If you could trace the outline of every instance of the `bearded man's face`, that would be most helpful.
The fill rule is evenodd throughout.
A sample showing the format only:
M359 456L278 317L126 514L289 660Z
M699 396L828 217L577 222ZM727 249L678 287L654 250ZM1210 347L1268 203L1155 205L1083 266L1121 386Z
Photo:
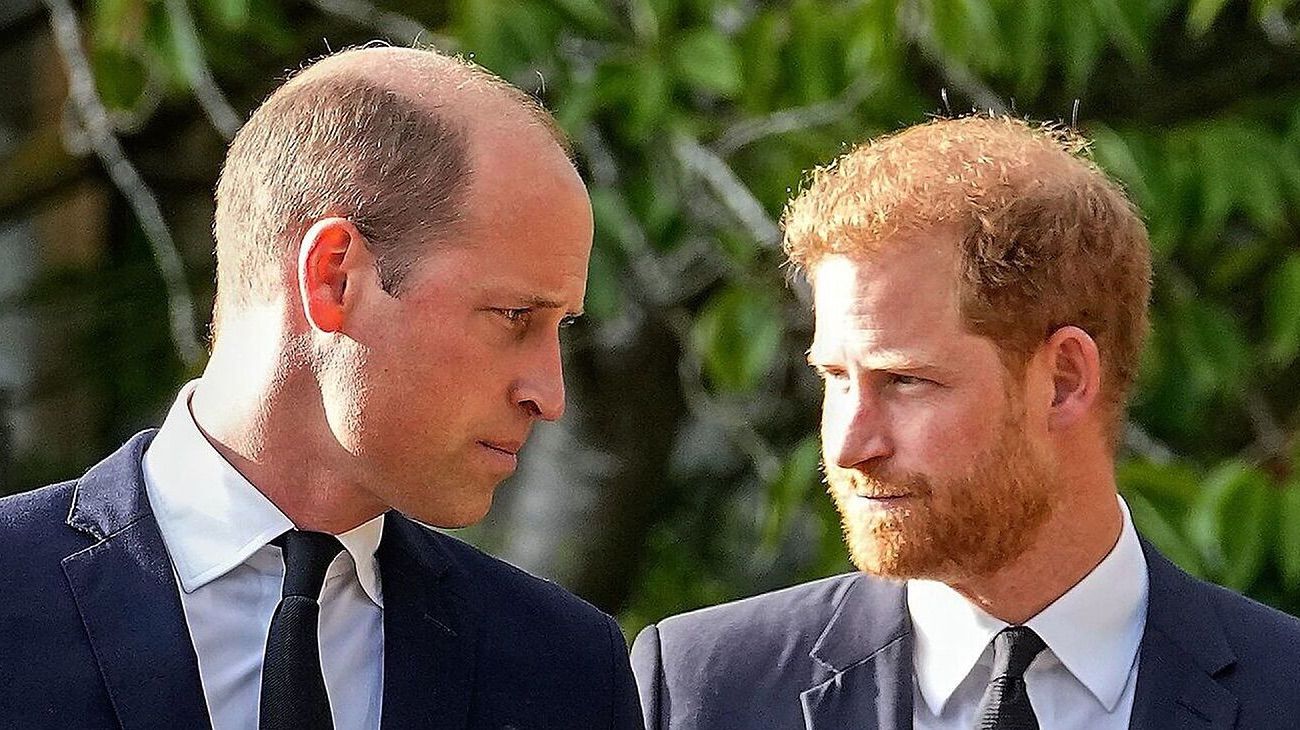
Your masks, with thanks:
M994 573L1027 550L1050 515L1055 501L1053 463L1028 437L1020 381L1008 372L993 341L967 331L958 306L956 246L934 241L876 251L871 256L828 255L812 268L816 324L809 360L825 383L822 425L823 460L828 488L838 507L853 560L861 570L886 577L955 580Z

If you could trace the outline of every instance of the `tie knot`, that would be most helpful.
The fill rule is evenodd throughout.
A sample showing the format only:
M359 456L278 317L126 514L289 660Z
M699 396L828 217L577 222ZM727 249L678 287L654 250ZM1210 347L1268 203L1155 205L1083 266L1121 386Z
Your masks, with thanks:
M272 542L281 547L285 566L285 576L281 596L302 596L318 601L328 567L342 549L342 544L333 536L325 533L295 530L289 530L278 537Z
M1028 626L1011 626L998 633L994 639L994 653L992 677L1008 676L1021 679L1031 663L1046 646L1042 639Z

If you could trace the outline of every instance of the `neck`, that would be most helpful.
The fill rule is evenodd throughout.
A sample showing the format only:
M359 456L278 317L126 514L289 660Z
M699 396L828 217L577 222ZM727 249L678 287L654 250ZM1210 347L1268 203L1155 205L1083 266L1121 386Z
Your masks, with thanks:
M354 475L354 459L337 441L324 414L319 383L308 364L293 356L285 338L245 336L243 332L232 332L219 343L191 399L190 410L201 432L226 461L301 529L341 534L383 513L388 507L363 487L363 480ZM224 323L223 330L230 333L230 324Z
M1089 489L1064 493L1077 494L1081 498L1064 500L1056 505L1032 546L1010 564L995 573L951 582L952 587L987 613L1011 624L1024 623L1050 605L1090 573L1111 551L1118 542L1123 527L1123 517L1115 495L1113 476L1109 476Z

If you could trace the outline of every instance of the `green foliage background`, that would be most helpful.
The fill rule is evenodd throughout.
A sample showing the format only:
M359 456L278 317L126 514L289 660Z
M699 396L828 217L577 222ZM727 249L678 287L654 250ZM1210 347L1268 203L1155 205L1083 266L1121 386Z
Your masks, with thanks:
M621 461L625 470L594 478L598 508L559 578L636 628L670 613L847 569L835 516L818 482L816 430L818 385L801 361L811 330L805 290L782 270L775 219L806 171L856 142L941 113L988 109L1076 123L1094 142L1095 160L1125 184L1148 219L1155 255L1154 325L1119 469L1120 483L1139 529L1185 569L1300 615L1300 477L1297 473L1300 375L1300 4L1291 0L1078 0L903 0L758 2L754 0L454 0L445 5L193 0L189 25L173 1L97 0L80 9L100 94L110 108L135 121L119 131L150 182L166 190L175 154L195 155L191 192L215 181L222 143L194 100L205 67L243 115L300 59L378 36L460 52L541 97L573 138L598 218L586 321L574 331L569 353L576 439ZM41 307L68 298L118 314L90 320L78 336L94 373L58 371L39 381L48 389L82 376L110 403L92 450L101 454L163 407L186 372L168 345L160 286L136 223L122 213L108 269L88 275L53 271L24 303ZM33 487L85 467L34 453L22 455L11 490ZM200 302L210 301L211 262L200 231L185 256L190 284ZM471 536L489 546L502 538L490 525ZM392 36L413 23L430 29L418 38Z

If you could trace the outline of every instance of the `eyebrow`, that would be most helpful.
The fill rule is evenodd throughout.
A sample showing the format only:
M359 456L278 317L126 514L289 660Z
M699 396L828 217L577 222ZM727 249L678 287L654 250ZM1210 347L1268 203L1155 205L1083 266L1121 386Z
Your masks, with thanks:
M905 353L890 353L874 359L866 364L868 370L884 371L913 372L917 371L942 370L941 366L921 358L916 352L910 355ZM834 360L827 353L814 351L811 347L805 354L805 358L809 365L815 368L825 367L829 364L826 360Z
M539 295L528 295L523 298L523 304L529 308L540 309L565 309L564 304L555 300ZM584 313L580 310L578 311L565 311L567 317L580 317Z

